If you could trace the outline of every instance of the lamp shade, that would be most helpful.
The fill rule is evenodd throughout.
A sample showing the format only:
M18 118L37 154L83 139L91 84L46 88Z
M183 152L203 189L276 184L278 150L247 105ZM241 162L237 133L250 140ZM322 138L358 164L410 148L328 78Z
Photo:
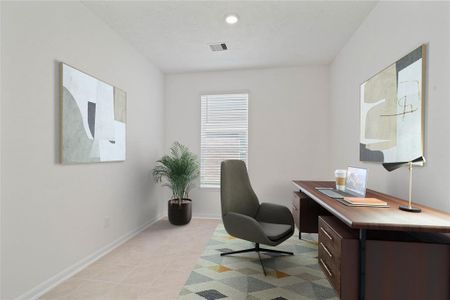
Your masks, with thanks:
M390 172L395 170L405 165L407 165L412 162L414 164L418 164L423 165L421 164L425 162L425 158L422 156L419 157L411 161L403 162L388 163L384 163L382 164L385 169Z

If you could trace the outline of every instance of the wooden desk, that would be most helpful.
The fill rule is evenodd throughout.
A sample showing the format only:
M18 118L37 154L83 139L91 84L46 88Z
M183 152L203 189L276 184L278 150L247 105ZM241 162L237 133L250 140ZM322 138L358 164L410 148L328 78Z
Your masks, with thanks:
M377 230L390 231L419 232L442 233L450 233L450 214L420 205L414 204L422 209L422 213L414 213L398 210L399 205L405 205L407 202L398 198L381 193L368 189L366 195L368 197L373 197L385 201L389 204L390 208L350 207L345 205L317 191L315 187L335 187L335 183L330 181L296 181L293 182L296 188L340 220L349 227L359 231L359 299L365 299L365 267L366 243L367 231Z

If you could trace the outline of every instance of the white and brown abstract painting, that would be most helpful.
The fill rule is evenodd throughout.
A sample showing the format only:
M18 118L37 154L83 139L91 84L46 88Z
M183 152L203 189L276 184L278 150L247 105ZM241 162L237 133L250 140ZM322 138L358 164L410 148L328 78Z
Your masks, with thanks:
M425 63L425 46L422 45L362 84L360 90L360 160L385 163L408 162L423 156L423 95Z
M116 161L124 161L126 156L126 93L120 89L106 83L65 64L61 63L61 116L62 120L61 157L62 163L68 164Z

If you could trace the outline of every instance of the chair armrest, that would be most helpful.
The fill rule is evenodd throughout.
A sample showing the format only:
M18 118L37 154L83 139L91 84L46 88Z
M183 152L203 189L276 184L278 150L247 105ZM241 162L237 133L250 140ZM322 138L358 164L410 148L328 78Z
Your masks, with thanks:
M232 212L229 212L222 217L225 229L231 235L238 238L257 243L265 243L270 242L264 233L259 223L253 218L246 215Z
M286 206L270 203L265 202L261 203L256 217L257 220L263 222L281 224L285 224L294 226L294 220L291 212Z

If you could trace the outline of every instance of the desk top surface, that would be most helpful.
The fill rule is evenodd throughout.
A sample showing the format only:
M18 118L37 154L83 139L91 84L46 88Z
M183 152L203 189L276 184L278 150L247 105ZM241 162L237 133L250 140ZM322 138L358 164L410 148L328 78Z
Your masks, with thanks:
M424 206L416 204L413 205L421 208L423 212L417 213L407 212L398 209L399 205L407 205L407 201L385 194L368 189L367 188L366 197L372 197L385 201L389 204L390 208L356 207L347 206L321 193L314 188L319 187L335 187L334 181L306 181L294 180L293 183L299 190L311 198L350 227L356 229L389 230L405 231L432 232L450 233L450 214Z

